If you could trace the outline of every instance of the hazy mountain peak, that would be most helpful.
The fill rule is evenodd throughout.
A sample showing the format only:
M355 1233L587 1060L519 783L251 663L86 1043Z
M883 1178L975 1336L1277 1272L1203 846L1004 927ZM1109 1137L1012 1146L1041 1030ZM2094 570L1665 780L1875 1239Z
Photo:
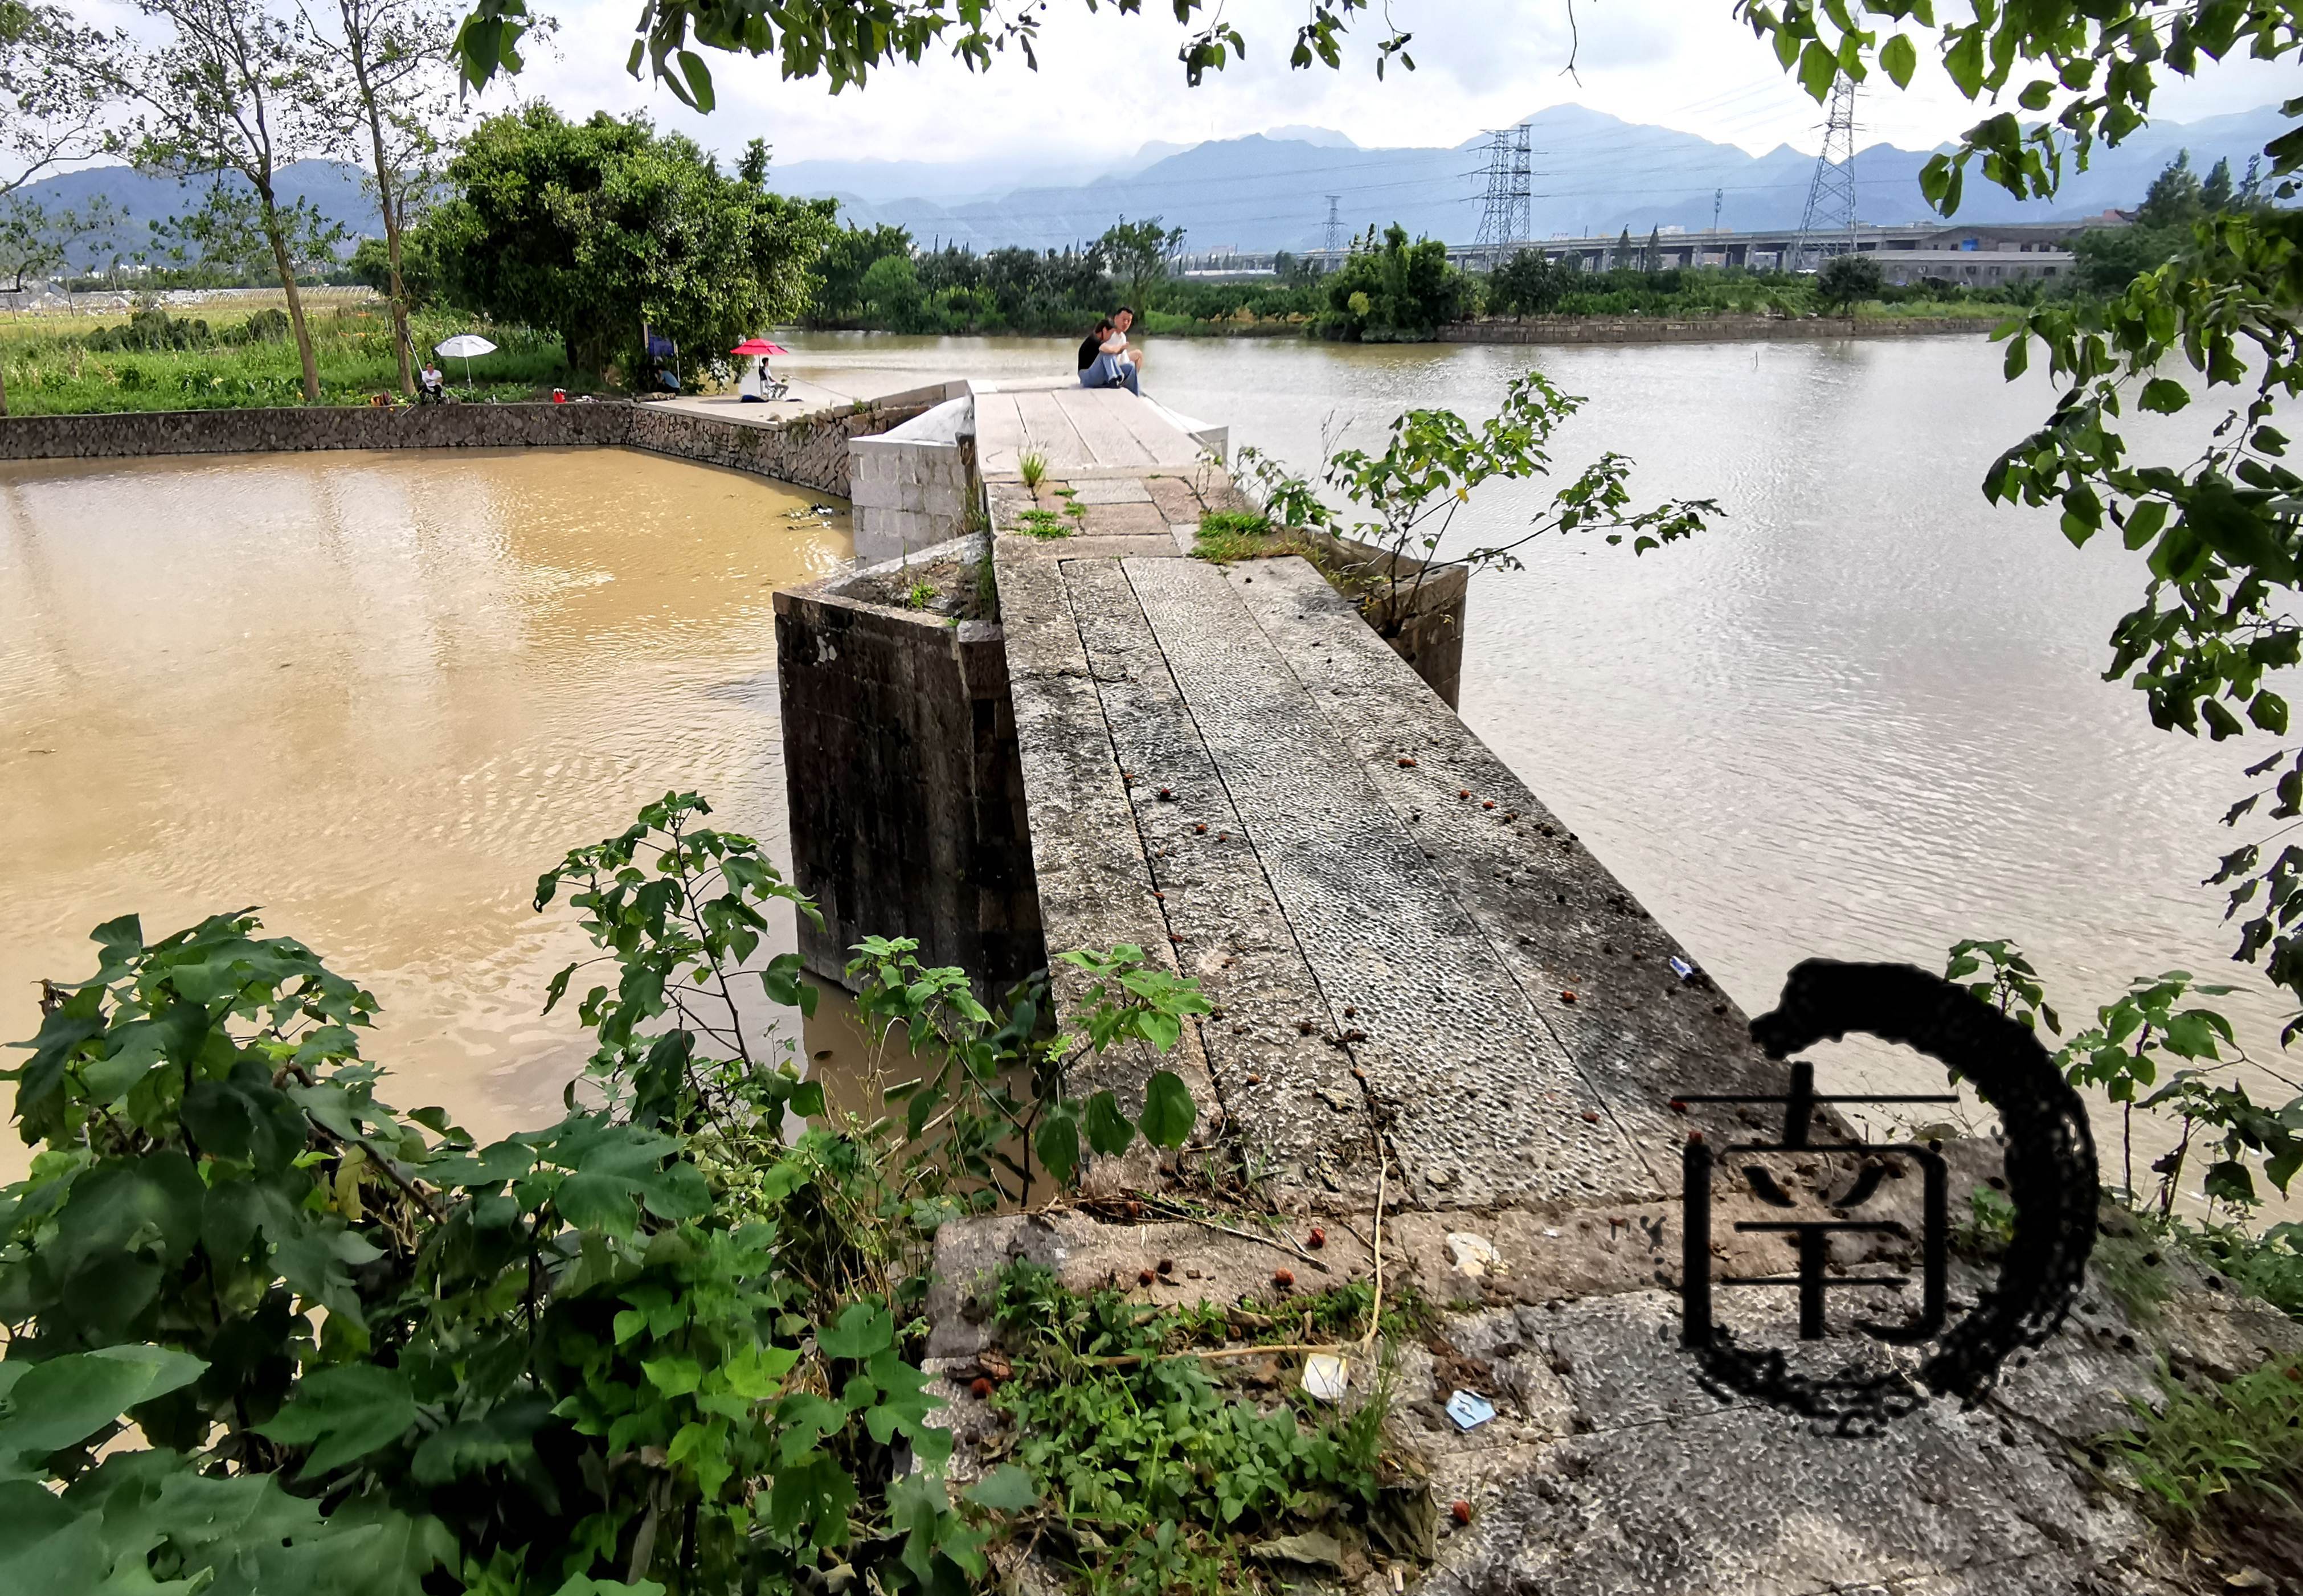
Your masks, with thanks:
M1264 131L1263 137L1275 141L1291 141L1333 148L1357 149L1362 148L1352 138L1337 131L1309 125L1292 124Z

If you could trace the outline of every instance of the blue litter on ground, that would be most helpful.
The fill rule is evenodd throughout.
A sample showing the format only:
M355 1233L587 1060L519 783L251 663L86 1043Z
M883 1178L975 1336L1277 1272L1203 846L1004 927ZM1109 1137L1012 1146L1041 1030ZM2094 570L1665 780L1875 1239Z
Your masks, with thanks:
M1493 1419L1497 1412L1491 1403L1474 1392L1458 1389L1452 1394L1446 1406L1446 1412L1461 1431L1468 1431Z
M1695 967L1689 961L1680 956L1673 956L1668 961L1669 967L1675 975L1683 981L1691 978L1695 973Z

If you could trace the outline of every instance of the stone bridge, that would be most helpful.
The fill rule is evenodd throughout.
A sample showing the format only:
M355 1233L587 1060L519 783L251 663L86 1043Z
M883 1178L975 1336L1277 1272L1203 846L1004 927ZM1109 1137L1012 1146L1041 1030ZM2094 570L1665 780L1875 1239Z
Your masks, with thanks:
M998 618L924 615L873 601L869 572L778 596L787 769L821 774L793 798L795 871L830 923L804 950L833 975L854 933L898 926L995 985L1060 950L1131 943L1200 984L1214 1006L1169 1056L1202 1107L1202 1130L1277 1212L1328 1228L1316 1258L1289 1235L1206 1226L1155 1200L1126 1223L1109 1203L952 1223L941 1231L931 1366L946 1370L960 1471L999 1419L965 1388L983 1338L961 1300L1003 1262L1029 1255L1082 1289L1117 1283L1157 1304L1270 1295L1276 1264L1313 1288L1371 1270L1448 1310L1427 1344L1399 1348L1392 1419L1470 1522L1446 1523L1425 1591L1652 1596L2016 1596L2183 1589L2151 1531L2071 1459L2151 1384L2155 1341L2235 1369L2303 1341L2290 1322L2187 1275L2146 1330L2093 1280L2063 1328L1972 1407L1938 1398L1891 1423L1843 1431L1718 1385L1679 1347L1680 1166L1691 1128L1727 1142L1755 1122L1721 1110L1675 1111L1678 1093L1781 1092L1784 1071L1754 1049L1744 1016L1572 831L1310 562L1295 556L1220 566L1190 555L1201 515L1238 503L1209 428L1122 394L1049 390L964 394L918 441L972 460L965 538L900 553L907 574L948 561L991 572ZM1781 1273L1780 1242L1734 1229L1769 1217L1723 1188L1710 1233L1723 1270ZM1791 1291L1742 1292L1723 1312L1740 1336L1800 1349ZM1998 1170L1996 1147L1952 1144L1955 1206ZM1834 1242L1833 1271L1908 1262L1877 1237ZM1465 1433L1441 1413L1454 1388L1478 1388L1499 1416ZM1103 1058L1095 1085L1140 1094L1154 1057ZM1141 1159L1100 1173L1107 1194L1160 1189ZM1810 1345L1825 1357L1912 1361L1859 1337ZM1985 1297L1994 1277L1962 1262L1951 1283L1955 1312ZM1880 1211L1916 1223L1919 1180L1903 1180ZM1056 966L1059 1009L1079 1006L1085 977ZM1800 1171L1819 1195L1834 1179L1826 1158ZM903 446L903 427L857 452Z

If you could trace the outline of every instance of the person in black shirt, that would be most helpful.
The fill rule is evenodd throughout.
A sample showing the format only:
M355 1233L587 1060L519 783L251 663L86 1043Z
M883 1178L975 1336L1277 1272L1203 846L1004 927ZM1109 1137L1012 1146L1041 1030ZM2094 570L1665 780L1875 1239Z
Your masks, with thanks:
M1077 368L1084 373L1089 370L1095 363L1102 344L1110 334L1113 325L1108 317L1099 321L1092 334L1082 341L1077 352Z

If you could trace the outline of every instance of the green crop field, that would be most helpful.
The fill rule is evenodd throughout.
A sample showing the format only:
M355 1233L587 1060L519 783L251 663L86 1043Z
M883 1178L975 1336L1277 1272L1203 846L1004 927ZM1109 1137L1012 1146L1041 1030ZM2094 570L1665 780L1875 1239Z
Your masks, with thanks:
M286 331L279 300L251 296L167 313L164 324L146 311L132 329L126 311L0 320L0 373L12 416L291 405L303 403L298 352ZM325 403L362 403L376 393L397 393L398 380L391 320L383 303L370 300L307 304ZM523 327L502 327L445 313L420 313L410 323L413 340L422 350L456 333L477 332L499 345L497 351L470 362L470 398L527 399L570 378L559 341ZM460 396L465 393L465 362L442 359L441 367Z

